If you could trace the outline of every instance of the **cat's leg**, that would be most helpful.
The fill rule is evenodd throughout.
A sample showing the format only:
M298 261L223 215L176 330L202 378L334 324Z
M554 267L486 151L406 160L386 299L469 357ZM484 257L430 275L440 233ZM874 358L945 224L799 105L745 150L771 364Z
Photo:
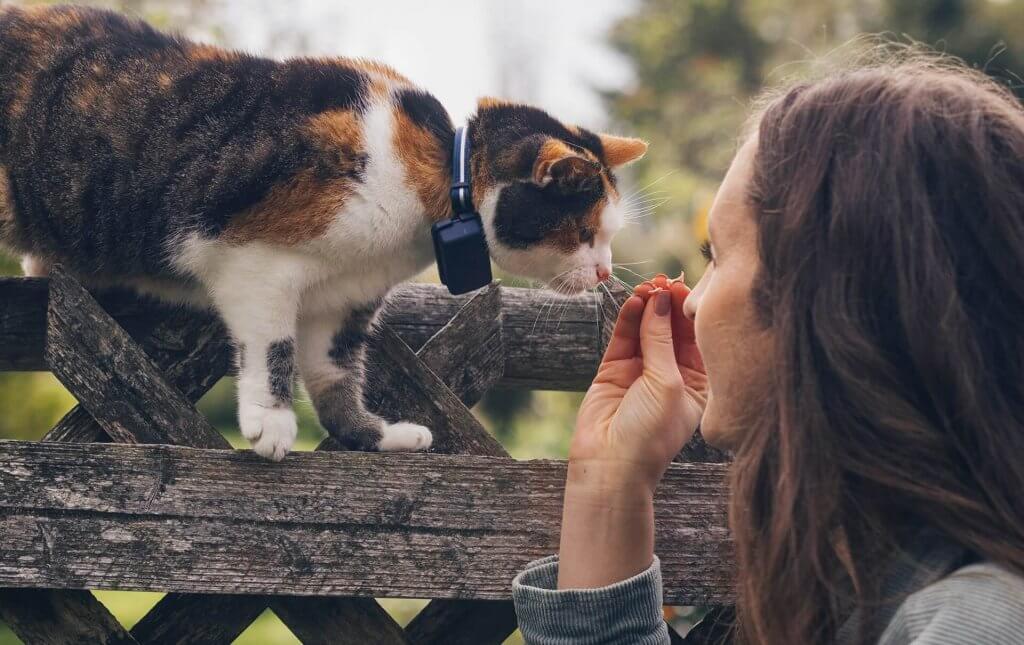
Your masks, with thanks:
M295 339L299 292L293 280L286 279L287 273L277 273L272 270L255 271L250 266L247 270L227 271L208 285L211 298L237 345L238 375L237 379L239 424L242 435L249 440L257 454L276 461L282 459L292 447L297 433L297 423L292 407L295 355Z
M411 451L428 450L432 440L431 432L424 426L408 422L389 423L366 409L363 397L366 347L380 302L353 308L342 314L335 312L303 313L299 322L298 350L300 374L316 408L320 424L347 449L370 451Z

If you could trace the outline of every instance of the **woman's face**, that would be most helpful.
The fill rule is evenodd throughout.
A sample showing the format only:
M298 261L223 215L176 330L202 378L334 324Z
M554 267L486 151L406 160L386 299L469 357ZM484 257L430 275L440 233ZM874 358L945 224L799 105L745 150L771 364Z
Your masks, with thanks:
M695 324L696 340L704 361L709 381L709 395L701 426L702 434L709 443L720 448L735 448L756 408L755 400L769 379L768 360L770 349L770 333L758 320L751 296L752 286L760 267L757 245L757 229L747 195L758 141L753 136L738 151L716 196L708 217L709 247L708 268L685 302L684 311Z

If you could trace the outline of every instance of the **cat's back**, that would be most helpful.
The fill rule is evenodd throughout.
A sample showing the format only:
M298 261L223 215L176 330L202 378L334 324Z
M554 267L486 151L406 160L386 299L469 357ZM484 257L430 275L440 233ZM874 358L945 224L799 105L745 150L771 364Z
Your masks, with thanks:
M264 199L271 188L320 162L303 133L311 116L331 110L356 110L366 101L374 75L340 59L275 61L202 44L160 32L143 22L104 10L78 7L7 9L0 12L0 193L16 223L0 224L9 245L34 249L90 272L164 272L167 241L183 230L218 236L233 217Z

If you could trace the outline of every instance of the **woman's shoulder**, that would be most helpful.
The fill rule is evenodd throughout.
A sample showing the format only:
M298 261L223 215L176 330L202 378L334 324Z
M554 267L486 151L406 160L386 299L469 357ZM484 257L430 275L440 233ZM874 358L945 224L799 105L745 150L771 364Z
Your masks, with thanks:
M988 561L965 566L912 594L903 602L879 642L884 645L896 645L902 643L949 645L964 643L997 643L1011 645L1024 645L1024 577L1000 565Z

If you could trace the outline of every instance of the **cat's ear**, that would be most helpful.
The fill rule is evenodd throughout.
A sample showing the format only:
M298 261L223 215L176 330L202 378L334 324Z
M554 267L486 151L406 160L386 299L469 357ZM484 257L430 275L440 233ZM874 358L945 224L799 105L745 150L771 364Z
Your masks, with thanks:
M540 147L533 165L532 178L533 182L543 187L553 183L563 193L579 192L588 188L599 176L602 168L600 163L587 158L558 139L549 138Z
M624 137L600 133L599 137L603 150L603 156L609 167L617 167L631 163L643 157L648 148L648 143L640 139Z

